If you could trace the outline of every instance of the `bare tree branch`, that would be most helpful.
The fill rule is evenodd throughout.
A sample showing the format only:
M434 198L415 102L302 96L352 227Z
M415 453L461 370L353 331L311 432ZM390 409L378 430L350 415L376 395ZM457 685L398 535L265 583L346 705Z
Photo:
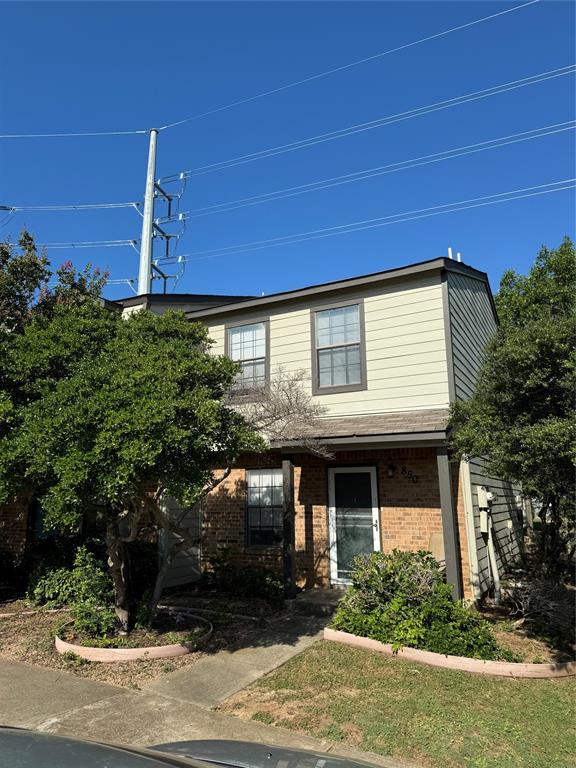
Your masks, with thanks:
M319 419L327 409L312 399L310 391L308 374L304 371L288 372L282 366L278 366L271 377L269 386L259 392L257 398L243 401L232 394L232 405L241 414L252 429L262 435L271 445L289 443L305 449L315 455L325 458L331 458L332 454L324 444L316 437Z

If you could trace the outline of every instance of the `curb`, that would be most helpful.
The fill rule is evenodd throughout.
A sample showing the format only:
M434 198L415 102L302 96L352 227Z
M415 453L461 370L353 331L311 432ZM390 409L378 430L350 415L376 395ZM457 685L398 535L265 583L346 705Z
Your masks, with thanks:
M134 661L142 659L167 659L191 653L196 647L180 644L173 644L161 646L152 646L133 648L99 648L80 645L67 642L56 636L55 641L55 649L59 654L72 653L89 661L108 663ZM201 617L195 617L206 626L206 630L195 642L195 646L205 642L210 638L213 632L213 624Z
M324 628L324 640L331 641L404 659L442 668L479 674L515 678L564 678L576 675L576 661L551 664L552 663L537 664L491 661L486 661L464 657L452 656L411 648L404 648L395 653L390 645L368 638L356 636L345 632Z

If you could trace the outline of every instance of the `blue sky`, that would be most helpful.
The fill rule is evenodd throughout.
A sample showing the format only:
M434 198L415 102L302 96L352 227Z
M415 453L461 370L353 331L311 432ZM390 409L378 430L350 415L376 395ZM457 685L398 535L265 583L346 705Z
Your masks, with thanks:
M143 129L166 124L512 7L512 2L73 2L2 2L3 33L0 54L0 133L72 132ZM573 3L542 1L513 13L261 99L165 131L159 134L157 176L164 176L383 117L575 63ZM378 270L445 255L449 245L462 252L464 261L489 273L494 289L505 268L527 271L542 242L553 246L574 230L574 190L316 240L187 263L177 291L261 294ZM538 139L234 211L191 219L178 246L179 253L192 253L350 223L552 182L574 177L574 130ZM575 119L574 74L292 152L189 179L181 204L184 211L384 165ZM147 136L0 140L0 204L19 205L141 201L146 170ZM20 212L1 228L0 235L14 237L25 224L41 243L139 238L141 217L132 209L86 212ZM137 277L139 256L130 247L49 252L54 267L70 258L80 267L87 261L109 270L112 278ZM130 294L128 287L107 287L109 298Z

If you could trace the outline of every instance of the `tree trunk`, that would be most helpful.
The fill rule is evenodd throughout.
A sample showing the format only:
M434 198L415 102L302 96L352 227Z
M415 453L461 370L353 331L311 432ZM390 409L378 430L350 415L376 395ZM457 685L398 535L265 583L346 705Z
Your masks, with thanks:
M178 537L181 541L173 541L164 553L163 560L158 572L152 596L148 605L149 620L148 625L152 624L163 592L165 579L173 560L178 553L192 548L199 545L199 539L191 536L188 530L177 522L170 519L170 514L164 511L159 498L153 500L148 498L144 501L167 538L172 534Z
M556 497L552 495L551 499L550 510L551 536L551 565L558 566L558 559L561 554L561 518Z
M130 629L130 603L129 588L127 580L126 561L124 546L120 534L116 518L113 512L107 516L106 531L106 543L109 566L113 582L114 590L115 612L121 627L121 632L127 634Z
M546 497L546 501L542 503L542 507L539 513L540 521L541 519L539 540L540 550L540 561L541 567L544 567L547 561L548 555L548 542L547 519L547 510L549 501Z
M155 617L160 600L163 592L165 579L171 564L177 554L197 545L197 541L188 538L185 540L174 542L165 553L162 564L158 572L152 596L149 603L149 613L148 626L150 627Z

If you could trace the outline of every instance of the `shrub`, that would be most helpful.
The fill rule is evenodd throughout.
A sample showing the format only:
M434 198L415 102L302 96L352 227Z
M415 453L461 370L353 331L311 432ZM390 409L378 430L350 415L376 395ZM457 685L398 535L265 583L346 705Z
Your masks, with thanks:
M90 637L104 637L114 633L118 625L116 616L114 610L108 606L103 606L93 599L88 599L77 602L73 605L72 612L75 630L84 634Z
M233 587L234 592L243 597L261 598L272 604L277 604L283 601L284 595L284 586L280 577L274 572L266 568L257 566L237 567Z
M458 603L454 603L448 596L450 608L443 616L432 618L426 623L427 627L424 639L425 649L442 654L477 658L487 660L501 658L500 652L490 624L481 617ZM432 608L433 600L426 606Z
M478 615L453 600L451 587L444 582L439 566L430 553L422 552L412 553L395 550L390 554L376 553L356 559L351 586L341 602L332 622L334 628L391 644L396 651L405 646L424 649L443 654L488 659L500 658L501 654L489 624Z
M206 559L209 569L203 572L203 583L209 588L215 588L225 590L233 583L234 579L235 567L232 562L233 553L231 547L224 547L212 555L208 555Z
M227 547L209 559L210 571L205 574L205 583L209 586L243 598L260 598L274 605L280 604L284 598L284 587L282 579L276 572L261 566L244 566L236 565L232 559L234 553Z
M38 574L34 582L30 585L27 596L34 604L52 608L64 606L91 600L101 604L109 601L111 594L111 583L109 577L93 554L89 552L85 546L79 546L76 552L72 568L46 568L43 573Z
M24 590L26 583L26 568L22 558L15 555L5 550L0 547L0 595L2 598L15 595L21 595Z

